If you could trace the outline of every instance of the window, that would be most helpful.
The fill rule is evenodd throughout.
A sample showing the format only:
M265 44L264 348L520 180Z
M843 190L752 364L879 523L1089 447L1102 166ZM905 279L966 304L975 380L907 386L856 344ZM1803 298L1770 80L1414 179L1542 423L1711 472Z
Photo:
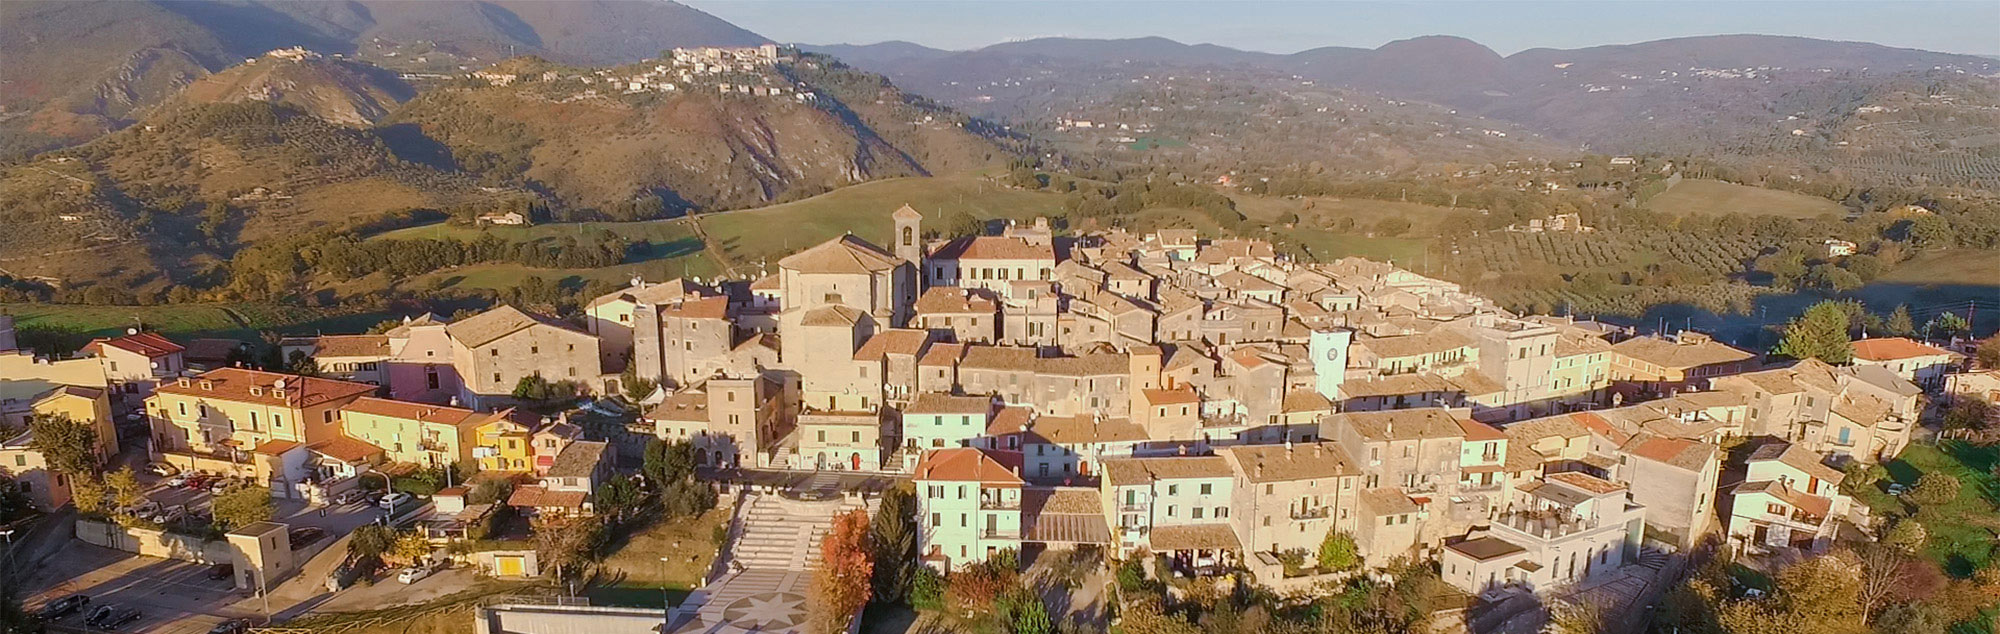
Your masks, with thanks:
M1775 515L1785 515L1786 507L1776 504L1767 504L1767 513Z
M1212 484L1208 483L1199 484L1199 493L1202 495L1208 495L1212 494Z
M1195 507L1191 509L1191 518L1198 520L1203 519L1204 515L1204 509L1201 507Z
M499 356L499 352L497 348L489 350L489 357L495 357Z
M1167 491L1168 495L1178 495L1178 484L1170 484Z

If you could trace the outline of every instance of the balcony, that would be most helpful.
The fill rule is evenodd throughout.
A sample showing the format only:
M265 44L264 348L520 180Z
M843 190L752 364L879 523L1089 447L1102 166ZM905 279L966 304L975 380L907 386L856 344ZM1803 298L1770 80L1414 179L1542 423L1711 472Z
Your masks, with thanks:
M980 530L979 535L982 539L999 540L1008 540L1017 541L1021 539L1021 531L1018 529L1000 528L988 528Z
M983 510L1019 510L1021 507L1021 501L1018 497L1010 499L1006 498L986 496L982 496L979 507Z
M435 440L421 440L418 444L419 450L430 452L444 452L448 451L448 447L442 442Z
M1318 507L1316 508L1295 508L1290 510L1289 515L1292 520L1305 520L1324 519L1330 516L1331 509L1328 507Z
M1142 514L1149 513L1150 509L1148 505L1137 503L1123 503L1117 506L1118 512L1122 514L1127 513L1135 513Z

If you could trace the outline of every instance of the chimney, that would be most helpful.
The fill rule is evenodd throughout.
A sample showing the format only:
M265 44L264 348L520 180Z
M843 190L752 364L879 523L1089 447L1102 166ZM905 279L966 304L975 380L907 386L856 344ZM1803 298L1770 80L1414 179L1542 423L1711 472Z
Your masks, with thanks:
M1258 462L1254 468L1254 476L1261 478L1264 472L1264 465L1262 462Z

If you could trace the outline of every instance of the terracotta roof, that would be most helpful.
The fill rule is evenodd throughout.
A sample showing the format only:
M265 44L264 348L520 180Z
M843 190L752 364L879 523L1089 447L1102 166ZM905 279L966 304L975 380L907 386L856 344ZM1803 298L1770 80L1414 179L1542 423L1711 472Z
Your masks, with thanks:
M1282 405L1283 413L1318 412L1330 412L1333 408L1332 402L1315 390L1305 389L1292 389L1285 394Z
M759 278L752 283L749 287L751 291L775 291L780 289L782 285L780 276L776 274L770 274Z
M676 278L668 281L621 289L595 298L587 304L587 308L592 308L618 301L631 302L638 305L649 305L662 303L681 298L703 294L707 289L682 278Z
M1606 494L1624 490L1627 486L1580 472L1562 472L1545 476L1545 480L1562 483L1594 494Z
M1021 406L1003 406L993 417L987 428L986 435L991 436L1001 436L1023 432L1027 428L1034 418L1034 412L1031 407Z
M1506 390L1503 385L1479 372L1466 372L1445 380L1468 396L1476 396L1497 394Z
M388 335L323 335L314 340L314 357L342 358L355 357L368 358L387 357L391 352Z
M999 236L961 236L951 240L932 251L928 258L935 260L1055 260L1055 253L1052 245L1035 245L1018 238Z
M151 358L157 358L184 351L184 347L171 341L160 335L148 331L92 342L92 346L109 346Z
M891 270L904 263L901 259L873 244L849 234L825 242L781 259L778 264L782 268L809 274L867 274Z
M1360 473L1336 443L1319 442L1290 445L1240 445L1223 449L1250 482L1276 482L1354 476Z
M1226 459L1219 456L1166 456L1139 458L1106 458L1101 461L1104 473L1110 484L1117 486L1144 484L1159 480L1201 478L1231 478L1234 473Z
M1345 398L1358 398L1433 393L1452 393L1459 392L1460 388L1449 381L1435 375L1424 373L1403 374L1344 381L1339 388L1339 393Z
M929 341L929 331L913 329L887 329L873 335L854 353L853 359L859 361L878 361L891 354L915 357L923 352L925 346Z
M999 302L992 297L991 292L984 289L937 286L927 289L917 300L914 309L919 314L972 314L989 315L998 311Z
M217 362L226 360L230 354L244 345L243 341L221 338L198 338L190 341L186 346L184 357L191 361L212 361Z
M1042 416L1035 419L1028 430L1030 436L1055 444L1073 444L1099 442L1132 442L1148 440L1149 436L1144 429L1125 418L1108 418L1094 422L1090 415L1073 417Z
M1767 494L1779 500L1811 515L1822 518L1826 517L1831 505L1831 499L1795 490L1779 481L1744 482L1735 489L1734 494L1738 496L1760 493Z
M1512 439L1518 440L1525 444L1548 437L1577 438L1589 435L1591 431L1571 414L1567 413L1525 420L1509 424L1502 430Z
M1155 406L1177 404L1190 404L1199 402L1199 395L1190 387L1184 387L1179 389L1166 390L1162 389L1146 389L1142 391L1143 396L1148 404Z
M1480 441L1503 440L1507 439L1507 435L1498 429L1479 421L1468 419L1457 419L1457 423L1463 432L1466 441Z
M1036 352L1033 348L1002 346L966 346L960 366L965 369L1018 371L1029 372L1036 370L1037 362Z
M949 448L926 451L917 466L914 475L915 480L936 481L962 481L1005 486L1020 486L1024 483L1019 474L1021 455L1015 452L1003 452L972 448Z
M1687 440L1642 434L1625 445L1623 449L1627 453L1690 471L1701 471L1711 459L1717 455L1718 450L1717 446Z
M556 455L553 463L545 474L551 477L588 477L594 472L600 463L608 443L597 441L579 441L570 442Z
M1100 490L1093 487L1028 487L1023 489L1023 505L1024 515L1029 511L1039 513L1100 515L1102 511Z
M402 401L372 397L362 397L340 408L345 412L351 412L438 424L461 426L483 421L487 417L472 410L431 404Z
M1445 547L1478 561L1488 561L1502 557L1527 552L1524 548L1497 537L1485 536L1477 538L1446 543Z
M938 343L932 345L926 353L919 359L919 366L950 366L958 363L967 346L963 344L953 343Z
M1122 353L1099 352L1073 357L1044 357L1036 360L1036 371L1044 375L1068 377L1079 377L1117 375L1124 375L1130 372L1129 357Z
M1844 473L1824 463L1819 455L1804 446L1781 442L1772 442L1759 447L1751 453L1745 462L1777 461L1818 479L1837 484L1844 480Z
M707 401L706 394L698 391L684 390L672 394L645 414L645 418L657 421L710 422L706 407Z
M1380 337L1364 336L1353 342L1381 358L1400 358L1432 353L1438 353L1474 345L1470 339L1451 331L1440 329L1425 333Z
M1365 490L1360 495L1362 501L1373 511L1373 515L1377 516L1410 513L1418 511L1419 507L1402 489L1393 487L1384 487Z
M1465 433L1458 424L1458 418L1442 408L1418 408L1369 412L1350 412L1335 414L1328 418L1331 424L1351 426L1363 439L1372 441L1452 438L1462 438Z
M1561 331L1555 346L1554 353L1556 357L1565 357L1596 353L1607 352L1611 350L1613 346L1596 334L1579 328L1569 327Z
M1286 287L1262 278L1237 270L1231 270L1216 277L1216 284L1238 291L1259 292L1284 291Z
M581 509L588 496L583 491L552 491L541 485L523 485L515 488L507 501L508 506L527 508L552 508Z
M1657 337L1636 337L1613 345L1612 350L1620 354L1666 368L1685 369L1708 365L1745 361L1754 358L1755 354L1728 346L1705 337L1675 341Z
M273 439L265 442L256 446L251 452L259 454L277 456L302 446L300 443L294 441L278 439Z
M866 313L847 306L835 304L812 309L806 312L801 319L801 326L850 326L859 322Z
M237 368L219 368L194 377L173 381L164 381L157 387L157 392L297 408L308 407L340 399L373 393L378 388L372 385L315 377L305 377ZM279 397L275 388L280 381L284 384L283 397Z
M1852 342L1854 358L1876 361L1898 360L1931 356L1950 356L1952 352L1907 338L1894 337L1890 338L1869 338Z
M384 450L370 443L343 434L332 439L310 445L309 449L319 453L350 464L363 461L373 456L382 454Z
M1241 551L1242 547L1233 530L1225 523L1156 526L1151 529L1147 537L1148 544L1153 551L1198 550L1219 550Z
M992 399L984 396L957 396L938 393L922 393L904 410L904 414L975 414L986 415L992 411Z
M729 301L727 297L716 296L702 298L670 301L660 305L659 313L661 317L692 319L722 320L728 318Z
M572 332L583 332L571 325L554 318L525 312L510 305L501 305L490 310L446 326L446 330L455 340L468 347L476 348L536 325L545 325Z

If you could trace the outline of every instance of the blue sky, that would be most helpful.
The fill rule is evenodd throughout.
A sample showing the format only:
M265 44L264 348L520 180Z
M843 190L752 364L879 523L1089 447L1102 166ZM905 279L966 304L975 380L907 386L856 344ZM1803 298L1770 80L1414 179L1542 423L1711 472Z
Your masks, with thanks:
M1158 2L1046 0L682 0L688 4L778 41L800 43L868 43L900 39L938 48L967 49L1004 41L1053 36L1119 38L1157 35L1192 43L1206 42L1250 50L1283 53L1330 45L1369 47L1404 38L1441 34L1468 37L1505 54L1536 47L1573 48L1698 35L1756 33L1873 42L1892 46L1961 53L2000 54L2000 0L1832 2L1809 0L1723 2L1704 0L1677 2L1627 0L1577 1L1274 2L1259 0L1185 0Z

